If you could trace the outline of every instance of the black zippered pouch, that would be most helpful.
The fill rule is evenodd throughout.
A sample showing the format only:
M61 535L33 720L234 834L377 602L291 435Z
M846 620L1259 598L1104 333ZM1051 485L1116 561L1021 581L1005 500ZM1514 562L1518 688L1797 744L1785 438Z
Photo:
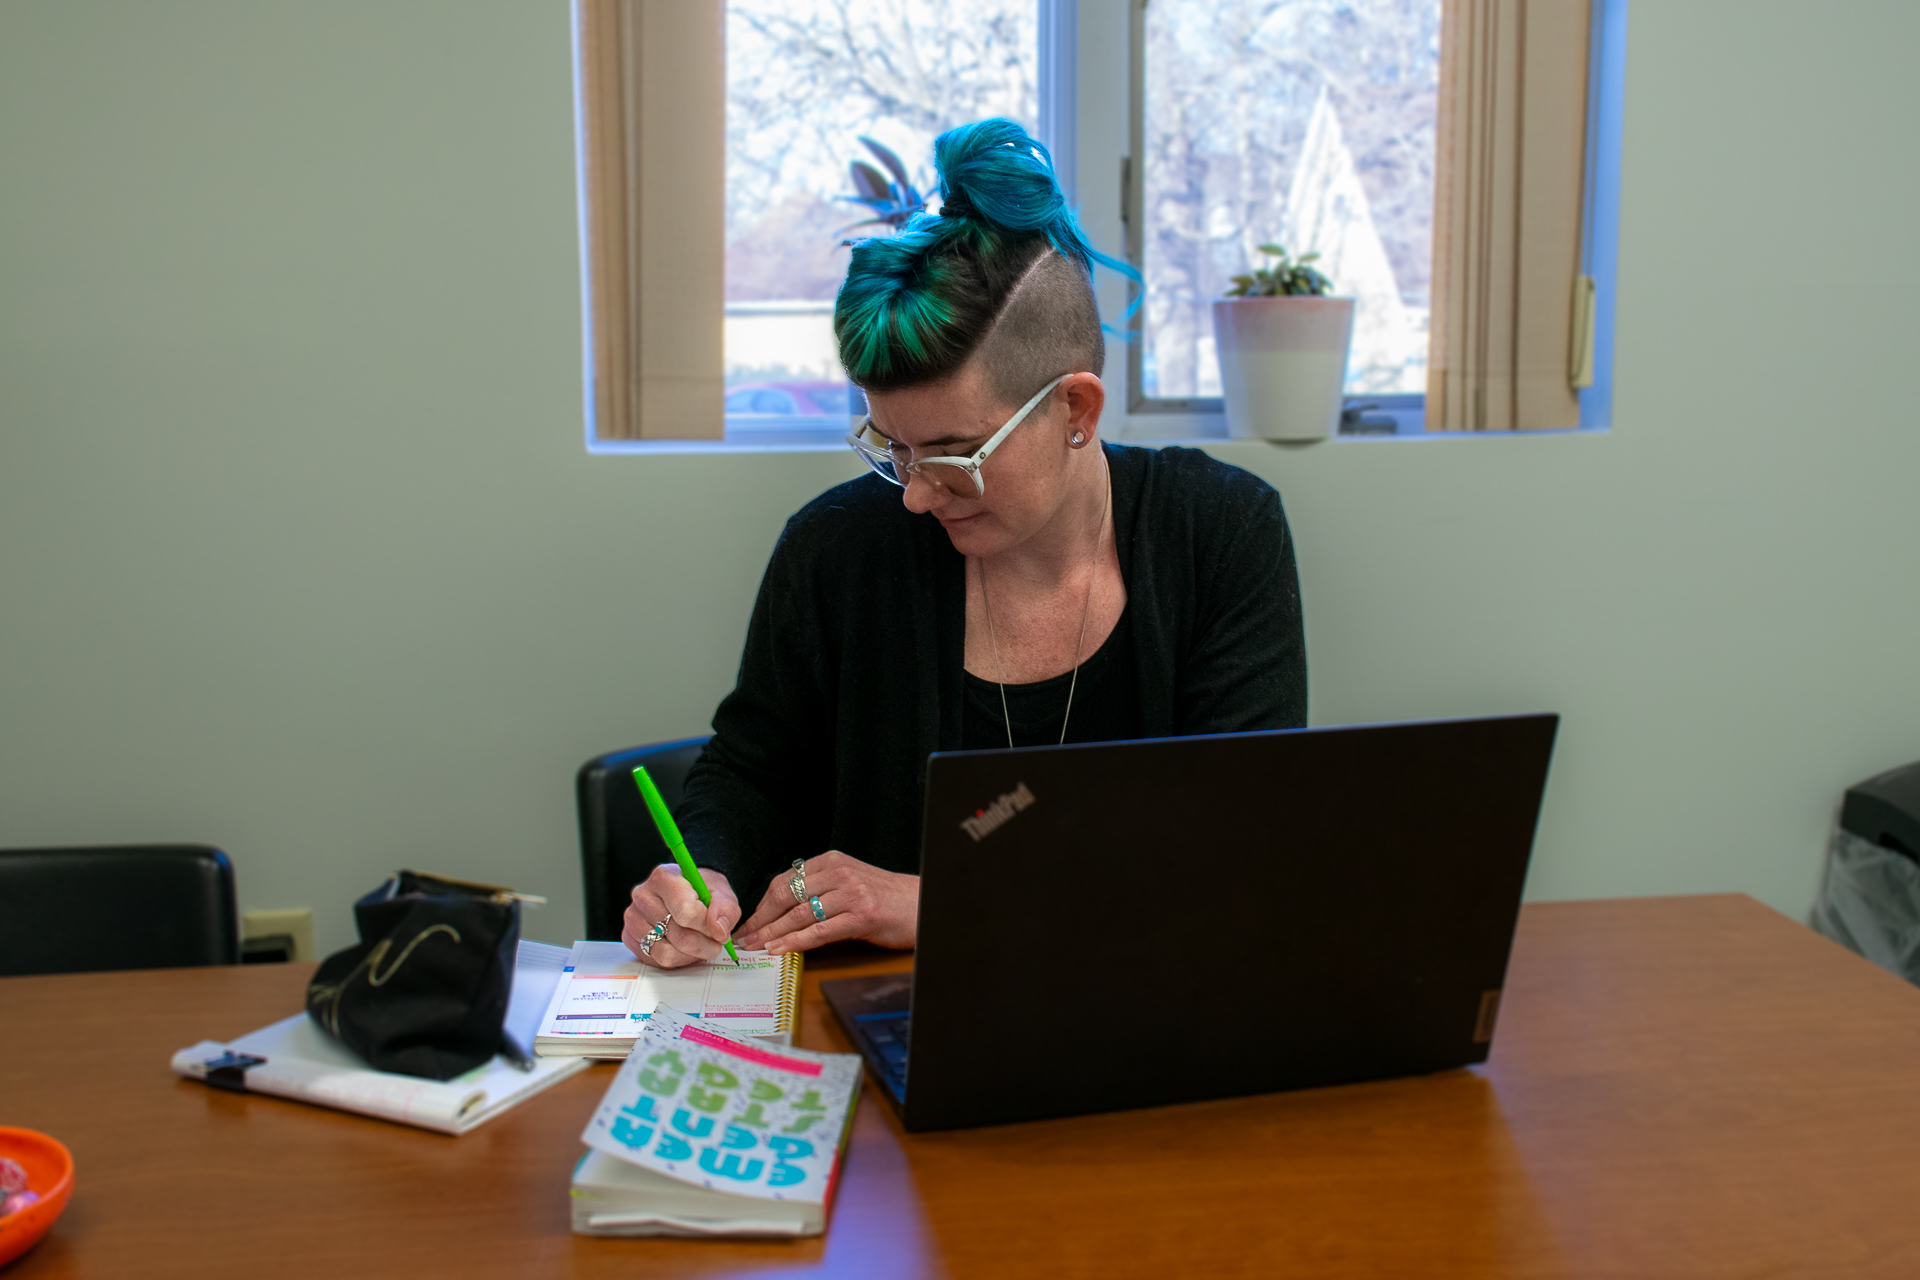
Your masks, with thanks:
M402 870L354 905L359 944L329 956L318 968L307 991L308 1016L378 1070L440 1080L450 1079L486 1062L500 1050L519 937L521 898L512 890Z

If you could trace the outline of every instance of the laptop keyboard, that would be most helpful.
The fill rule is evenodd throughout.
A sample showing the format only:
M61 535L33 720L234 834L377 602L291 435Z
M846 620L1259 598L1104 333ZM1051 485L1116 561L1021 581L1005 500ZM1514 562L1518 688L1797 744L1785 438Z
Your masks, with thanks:
M904 1103L910 1028L910 1012L905 1010L858 1015L854 1020L855 1030L864 1042L862 1047L870 1065L876 1067L878 1073L897 1101Z

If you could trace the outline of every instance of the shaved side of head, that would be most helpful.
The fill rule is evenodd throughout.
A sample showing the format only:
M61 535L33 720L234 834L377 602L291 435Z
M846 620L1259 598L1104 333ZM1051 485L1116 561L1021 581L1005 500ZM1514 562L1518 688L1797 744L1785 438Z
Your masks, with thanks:
M1084 372L1102 374L1106 347L1091 282L1086 272L1042 241L969 358L983 367L989 392L1007 408L1018 407L1049 382L1066 374Z

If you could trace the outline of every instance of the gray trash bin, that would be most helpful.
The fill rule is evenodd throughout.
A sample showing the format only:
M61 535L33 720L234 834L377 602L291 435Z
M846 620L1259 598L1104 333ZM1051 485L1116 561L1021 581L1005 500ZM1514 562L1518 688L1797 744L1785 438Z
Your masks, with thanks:
M1909 981L1920 985L1920 861L1914 854L1920 846L1920 762L1877 776L1850 789L1831 839L1825 877L1810 922L1816 930Z
M1920 864L1904 854L1865 840L1837 826L1832 835L1825 878L1812 917L1813 928L1905 979L1920 985Z

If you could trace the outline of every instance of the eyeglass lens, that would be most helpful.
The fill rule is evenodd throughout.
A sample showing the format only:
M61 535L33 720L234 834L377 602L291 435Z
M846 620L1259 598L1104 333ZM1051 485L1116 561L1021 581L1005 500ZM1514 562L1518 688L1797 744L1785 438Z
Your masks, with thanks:
M924 459L917 463L910 458L910 450L896 444L885 451L869 446L858 450L874 471L890 482L903 487L914 474L960 498L971 499L979 497L981 493L975 474L966 468Z
M877 453L867 448L857 448L856 450L874 472L891 483L898 485L903 483L893 463L886 455Z

